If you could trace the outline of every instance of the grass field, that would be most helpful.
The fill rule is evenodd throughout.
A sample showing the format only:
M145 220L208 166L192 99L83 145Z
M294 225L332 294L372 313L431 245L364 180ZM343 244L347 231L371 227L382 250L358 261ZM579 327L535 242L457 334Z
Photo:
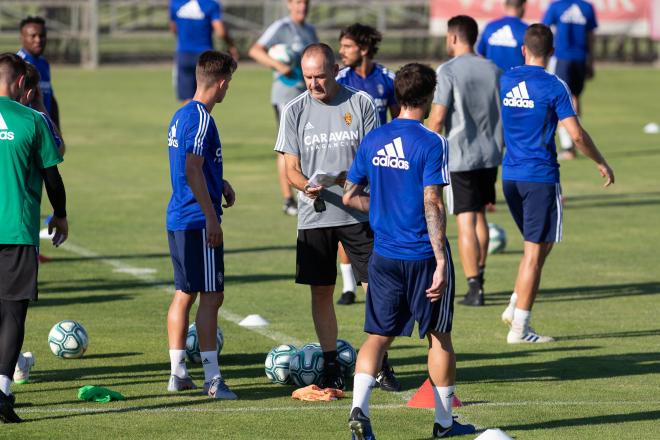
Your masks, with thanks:
M346 439L350 398L332 403L302 403L289 398L293 388L269 384L262 369L266 352L278 342L314 342L308 288L294 284L295 220L281 214L272 149L275 130L269 96L269 72L248 66L237 70L227 100L213 112L223 143L226 175L237 190L238 202L224 217L226 260L226 300L220 315L225 341L221 364L225 378L241 400L215 403L194 393L168 394L165 388L169 372L165 320L171 294L172 273L163 221L170 190L167 155L167 126L175 106L168 68L108 68L93 72L63 67L54 69L54 87L59 100L68 152L61 168L68 193L70 244L56 250L45 244L41 251L55 260L40 268L40 301L30 309L24 350L34 351L37 361L29 384L15 387L19 415L29 423L2 426L0 438L111 438ZM534 316L535 328L558 339L557 343L540 346L508 346L499 316L511 291L523 245L502 199L491 219L509 231L508 251L490 258L487 275L487 306L479 309L455 307L454 338L458 359L458 395L467 404L454 413L482 429L498 427L518 439L660 439L660 277L658 267L660 208L660 137L641 133L644 123L660 120L660 74L652 69L606 68L586 90L584 122L615 170L618 183L605 191L593 164L584 158L561 166L565 196L565 239L548 260ZM425 439L431 436L433 411L405 408L405 402L426 378L425 345L415 338L397 340L389 356L406 391L394 394L374 391L372 417L376 433L381 439ZM91 337L89 352L80 360L63 361L51 355L45 339L51 326L61 319L77 319L85 325ZM363 293L358 305L337 309L341 337L359 346L363 340ZM89 383L120 390L129 400L107 404L78 402L76 389ZM260 334L236 325L236 320L256 312L272 323ZM450 218L448 236L456 249L454 220ZM457 296L466 288L458 265ZM203 379L201 367L190 370L198 383Z

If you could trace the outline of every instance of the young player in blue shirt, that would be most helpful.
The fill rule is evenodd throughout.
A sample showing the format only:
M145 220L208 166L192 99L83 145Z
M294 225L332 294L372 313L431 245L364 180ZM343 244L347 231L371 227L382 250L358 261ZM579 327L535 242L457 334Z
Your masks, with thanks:
M169 26L170 30L177 38L174 75L177 98L182 101L186 102L192 98L196 89L195 70L198 57L205 51L213 49L213 33L225 42L227 49L235 60L239 58L239 53L222 20L222 7L219 0L170 0L170 19Z
M40 77L39 86L45 110L55 124L58 130L60 126L59 109L58 104L53 92L51 80L50 66L47 60L43 56L47 43L47 30L44 18L28 16L20 22L20 38L22 47L17 54L27 62L35 66L39 73Z
M477 52L481 55L491 60L501 69L505 72L513 67L519 66L524 64L524 59L521 52L525 31L528 26L522 19L525 11L526 0L506 0L504 5L505 9L505 16L487 24L482 34L479 42L477 46Z
M557 76L567 83L572 95L573 103L579 116L581 110L579 98L584 88L585 80L594 77L593 53L595 36L594 32L597 27L597 21L593 4L583 0L557 0L550 5L544 16L543 21L545 25L554 27L555 38L554 42L556 63L553 69ZM575 158L575 150L570 136L564 127L560 126L558 132L562 149L561 158L570 160Z
M419 337L429 339L428 365L434 392L436 410L433 437L445 437L474 433L474 426L461 424L452 419L451 403L454 390L456 361L451 339L454 291L454 271L449 245L445 235L446 217L442 192L449 181L446 139L424 127L422 123L429 113L436 83L435 70L422 64L412 63L401 68L395 79L395 93L401 108L398 118L366 136L348 173L343 200L346 205L367 212L375 235L374 250L369 265L369 287L365 310L365 331L368 335L358 354L349 426L355 439L375 439L370 423L368 402L383 355L396 336L411 336L415 320L419 327ZM364 190L368 184L371 191L367 194Z
M200 349L205 378L204 393L215 399L236 399L237 397L226 385L219 371L216 341L217 315L224 298L223 232L221 226L222 207L232 207L236 198L231 186L223 177L222 149L216 125L210 113L215 105L224 99L237 64L228 53L208 51L201 54L197 63L196 76L197 88L193 100L175 112L169 127L168 141L172 194L167 210L167 227L170 252L174 269L175 294L168 312L168 333L171 370L168 391L180 391L197 388L188 374L185 362L185 341L189 323L188 314L199 292L200 300L195 321L199 337ZM227 202L222 205L223 196Z
M502 166L503 191L510 211L524 239L524 250L510 303L502 315L502 320L512 326L506 338L508 343L540 343L554 341L551 337L538 335L530 326L531 311L540 283L542 268L555 242L559 242L562 237L562 212L560 178L554 136L559 121L567 130L578 149L597 164L598 171L605 180L605 187L614 183L614 174L589 135L582 127L574 109L567 85L555 75L548 73L545 69L553 51L553 37L551 29L541 24L533 24L526 32L523 50L526 65L512 69L503 75L500 82L500 94L502 105L502 115L506 148Z

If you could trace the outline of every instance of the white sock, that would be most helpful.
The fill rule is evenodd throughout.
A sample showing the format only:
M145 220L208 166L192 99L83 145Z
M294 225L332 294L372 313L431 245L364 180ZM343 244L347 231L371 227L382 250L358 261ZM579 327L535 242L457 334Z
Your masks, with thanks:
M200 353L205 377L205 382L209 382L215 378L222 377L219 370L218 357L217 351L206 351Z
M518 297L516 292L514 291L511 296L510 298L509 307L513 308L515 309L517 302Z
M558 136L559 136L560 144L562 149L570 149L574 146L573 145L572 139L567 130L561 125L560 125L557 130Z
M3 375L0 375L0 391L2 391L5 395L9 396L11 394L10 387L12 380L12 379L7 376Z
M517 308L515 308L514 313L514 318L512 324L512 331L524 335L528 330L531 317L531 311L528 311Z
M435 422L440 424L444 428L451 427L453 423L452 412L452 402L455 386L442 387L434 386L433 391L435 403Z
M170 348L169 353L171 365L171 374L176 376L180 378L184 378L188 377L188 373L185 360L186 355L185 350L171 349Z
M358 373L354 375L353 398L351 410L356 407L360 408L365 416L369 418L369 399L373 388L376 382L375 377L365 373Z
M341 274L342 272L343 288L342 292L355 292L356 288L356 283L353 272L351 264L346 264L340 263Z

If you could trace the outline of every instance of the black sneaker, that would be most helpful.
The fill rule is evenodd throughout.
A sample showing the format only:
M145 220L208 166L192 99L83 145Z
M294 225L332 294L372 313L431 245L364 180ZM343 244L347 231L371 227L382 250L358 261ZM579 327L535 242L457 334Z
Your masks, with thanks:
M283 210L284 214L291 216L297 216L298 212L298 208L296 203L294 199L290 198L285 200L282 210Z
M476 432L476 430L474 426L470 424L462 424L454 420L451 426L447 428L442 427L439 423L434 423L433 434L433 438L442 438L472 434Z
M15 399L13 395L6 395L0 391L0 420L4 423L19 423L23 420L15 413L13 408Z
M364 415L362 411L359 407L354 407L349 418L349 427L352 432L352 440L376 440L372 430L371 426L370 419Z
M351 291L347 291L342 293L341 297L337 300L336 304L341 305L350 305L355 303L355 299L356 297L355 293Z
M377 373L376 379L376 383L383 391L396 392L401 391L401 384L396 377L393 368L389 365L387 352L384 358L382 367L381 371Z
M327 367L325 368L318 385L321 389L328 388L332 388L342 390L346 387L345 386L344 379L340 368L338 364L336 364L329 368Z
M475 283L476 284L469 284L469 288L463 299L459 300L459 304L470 306L484 306L484 292L481 286Z

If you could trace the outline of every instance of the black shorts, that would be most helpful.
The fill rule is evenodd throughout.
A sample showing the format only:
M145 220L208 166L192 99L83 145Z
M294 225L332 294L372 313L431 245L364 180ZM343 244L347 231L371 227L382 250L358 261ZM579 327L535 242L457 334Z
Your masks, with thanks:
M475 212L482 211L486 205L495 203L496 199L495 192L495 184L497 177L497 167L469 171L455 172L450 172L450 180L451 184L447 190L447 203L450 213L454 214L458 214L466 212Z
M347 254L359 282L368 283L368 265L373 247L373 232L368 222L345 226L298 230L296 264L296 283L301 284L327 286L335 284L337 275L337 258L338 242L341 242Z
M38 251L36 247L31 245L0 245L0 299L12 301L29 300L37 300Z

